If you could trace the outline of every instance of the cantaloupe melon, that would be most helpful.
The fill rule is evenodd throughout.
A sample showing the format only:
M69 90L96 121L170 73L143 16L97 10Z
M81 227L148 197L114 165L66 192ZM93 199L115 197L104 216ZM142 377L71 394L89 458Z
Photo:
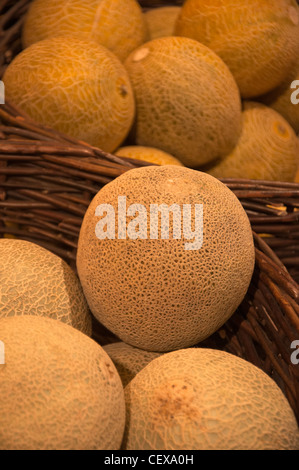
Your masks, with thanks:
M0 366L0 450L116 450L120 448L125 424L125 408L123 387L116 369L109 357L97 343L75 329L56 320L31 316L0 318L0 337L5 346L5 364Z
M181 162L177 159L171 155L158 149L150 147L138 146L126 146L118 149L114 154L118 156L130 158L138 160L141 160L160 165L176 165L183 166Z
M136 0L34 0L31 4L25 19L22 38L23 46L27 47L38 41L52 37L64 35L76 35L82 39L93 40L109 49L123 61L130 52L147 40L148 34L145 21L140 6Z
M7 68L3 79L6 89L6 97L18 106L37 122L51 127L92 145L99 147L108 152L115 150L122 142L126 136L133 121L135 109L133 93L127 72L115 55L102 46L90 41L68 38L50 38L32 45L20 53Z
M293 128L296 133L299 134L299 102L298 104L299 96L299 66L297 66L297 72L290 76L285 81L282 85L271 92L259 98L261 102L269 106L282 115L289 123Z
M180 13L181 7L177 6L166 6L164 7L154 8L149 10L144 14L149 33L149 40L155 39L161 37L165 37L174 35L174 30L176 21Z
M86 298L95 317L124 342L142 349L161 352L193 345L207 337L217 329L233 314L245 295L251 279L255 260L252 233L248 218L240 202L224 184L207 174L184 167L167 165L163 166L151 166L130 170L103 187L93 199L86 213L81 227L78 245L77 260L78 273ZM167 216L168 210L174 203L174 215L170 212L168 225ZM158 214L159 206L163 204L164 214ZM135 210L140 210L139 219ZM155 214L156 210L158 220L151 214ZM161 219L164 227L161 233ZM129 214L125 218L126 208ZM167 232L169 226L169 238Z
M294 414L287 400L274 381L261 370L245 360L223 351L197 348L191 348L166 354L147 365L128 385L125 389L127 412L127 422L123 446L128 450L299 450L299 432Z
M298 57L299 41L299 8L296 0L193 0L186 0L183 6L176 25L175 34L195 39L209 47L219 55L228 66L233 74L240 89L242 97L251 98L265 93L276 87L288 77Z
M51 252L31 242L15 239L0 239L0 318L13 316L26 315L44 316L59 320L70 325L88 335L91 335L91 316L77 276L66 262Z
M215 163L211 168L207 169L208 173L218 178L223 178L227 177L285 181L293 181L299 161L299 153L298 140L294 131L285 119L278 113L272 109L262 104L251 102L244 103L243 122L243 128L242 133L237 145L229 155L220 161Z
M154 352L150 351L146 351L138 348L133 347L123 342L119 342L115 343L112 343L102 347L109 356L113 362L119 374L122 381L124 387L150 362L161 355L161 353Z
M241 131L241 108L239 92L236 84L228 68L214 52L198 42L187 38L167 37L153 40L143 45L129 55L125 63L132 83L135 95L137 112L136 117L136 143L139 145L156 147L178 158L184 165L195 167L227 154L231 151L236 144Z

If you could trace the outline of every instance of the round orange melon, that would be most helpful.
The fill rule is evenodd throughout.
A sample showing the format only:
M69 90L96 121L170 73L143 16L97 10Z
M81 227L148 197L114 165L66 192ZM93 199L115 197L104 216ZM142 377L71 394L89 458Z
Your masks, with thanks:
M125 407L123 387L116 369L109 357L97 343L75 329L56 320L27 315L20 317L0 318L0 336L5 348L5 363L0 366L0 450L118 450L121 445L125 422Z
M299 66L297 66L297 72L288 77L283 84L271 92L259 98L261 102L269 106L276 111L282 115L289 123L293 128L297 135L299 133Z
M194 345L216 331L234 312L245 296L252 276L255 257L251 227L247 216L240 202L224 184L207 174L180 166L166 165L162 166L151 166L130 170L103 187L93 199L86 213L81 227L78 245L77 260L78 273L86 298L95 317L107 328L123 341L131 345L145 350L162 352Z
M293 181L299 161L299 153L298 140L293 129L281 115L272 109L260 103L246 102L244 105L242 134L236 146L228 156L211 166L206 172L218 178L244 178L266 180L289 181Z
M251 98L264 94L278 86L289 76L294 65L298 61L299 39L299 8L296 0L193 0L186 0L183 6L176 25L175 34L192 38L207 46L217 53L229 67L240 89L242 97Z
M69 37L55 37L38 42L27 48L18 55L7 68L3 79L5 86L7 99L12 101L36 121L109 152L113 151L122 143L129 131L134 118L135 107L133 93L127 72L122 64L113 53L104 47L90 41Z
M131 53L125 62L134 90L136 102L136 113L135 132L137 145L156 147L176 157L185 165L195 167L227 154L234 148L241 131L241 106L239 92L234 79L226 65L213 51L196 41L181 37L166 37L156 39L146 43Z
M66 262L51 252L31 242L15 239L0 239L0 318L5 317L24 315L30 315L43 316L59 320L70 325L86 334L91 336L91 316L77 276Z
M147 161L147 162L160 165L176 165L183 166L181 162L177 159L171 155L158 149L150 147L139 146L127 146L119 148L114 154L118 156L139 160Z
M125 388L127 415L126 429L123 445L127 450L299 450L299 432L293 410L277 384L261 370L243 359L223 351L197 348L190 348L169 353L151 361Z
M111 50L120 60L124 60L130 52L147 40L148 34L145 21L139 3L135 0L35 0L31 2L24 24L22 39L24 47L28 47L34 43L54 36L71 36L75 35L82 39L93 40Z

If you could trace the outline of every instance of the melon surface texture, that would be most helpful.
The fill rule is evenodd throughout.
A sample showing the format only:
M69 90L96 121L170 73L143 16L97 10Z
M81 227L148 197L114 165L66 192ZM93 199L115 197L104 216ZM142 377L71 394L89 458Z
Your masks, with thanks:
M129 450L299 450L299 432L294 414L286 398L273 380L261 370L244 360L223 351L197 348L191 348L166 354L154 360L138 373L125 389L127 413L126 429L123 447Z
M147 40L148 32L144 18L139 3L135 0L38 0L34 0L31 4L25 19L22 36L23 46L28 47L34 43L51 37L64 36L76 36L82 39L92 40L104 46L113 52L120 60L124 60L130 52Z
M167 6L163 7L155 8L148 10L145 14L145 18L147 25L149 33L149 40L155 39L161 37L165 37L174 35L175 24L180 13L181 7L177 6Z
M124 387L135 377L140 370L141 370L150 362L161 355L161 353L154 352L150 351L146 351L138 348L135 348L123 342L119 342L115 343L112 343L102 347L109 356L113 362L121 378Z
M136 102L135 139L137 145L156 147L176 157L185 165L195 167L228 154L236 144L241 131L241 105L239 91L232 75L226 65L213 51L196 41L182 37L164 37L147 42L131 53L125 62L133 88Z
M183 167L166 165L158 167L151 166L130 170L102 188L92 201L85 215L80 232L77 256L77 265L79 277L90 308L96 318L123 341L133 346L152 351L166 351L194 345L214 332L232 315L245 296L251 279L254 265L254 245L249 220L240 202L224 184L207 174ZM183 226L183 217L169 216L169 238L162 238L161 223L154 220L152 236L157 238L151 238L151 204L171 206L176 203L183 214L183 204L187 204L190 216L186 215L197 236L187 234L187 225ZM123 222L122 209L118 208L119 196L126 198L126 205L129 215ZM139 204L141 213L146 211L147 222L130 212L137 208L131 204ZM203 204L202 223L195 209L195 204ZM163 215L163 230L167 231L167 216ZM103 227L102 239L96 233L101 223ZM140 232L137 221L145 227L145 233ZM111 229L111 222L115 221L115 233ZM191 248L185 246L190 242L196 242ZM201 232L203 243L199 249ZM180 229L182 238L176 238ZM105 209L101 216L97 210Z
M282 115L289 123L293 128L297 135L299 132L299 102L298 104L299 96L299 64L295 73L289 76L287 80L280 86L271 92L261 97L260 96L260 101L265 104L269 106L276 111ZM299 63L299 56L298 61Z
M219 55L228 66L236 80L243 98L251 98L264 94L280 85L290 74L298 59L299 41L299 8L296 0L192 0L186 0L176 23L175 34L192 38L209 47Z
M236 146L230 154L207 169L208 173L218 178L244 178L266 180L288 181L292 182L295 176L297 167L299 163L299 153L298 140L294 131L290 125L281 115L271 108L259 103L251 102L244 102L243 127L241 136Z
M31 242L14 239L0 239L0 318L5 317L24 315L33 315L47 317L61 321L74 327L86 334L91 336L91 316L78 278L66 262L51 252Z
M56 320L25 315L21 317L0 318L0 331L1 339L5 345L5 364L0 366L0 450L116 450L120 448L125 424L125 407L123 387L116 369L109 357L97 343L75 329Z
M141 160L160 165L176 165L183 166L181 162L177 159L171 155L158 149L150 147L139 146L127 146L119 148L114 154L118 156Z
M110 152L118 148L127 135L133 122L135 110L134 97L128 75L123 65L114 54L104 47L91 41L70 37L55 37L38 42L29 47L16 56L6 70L3 80L5 85L7 99L12 101L38 123L46 125L66 134L100 148L105 151Z

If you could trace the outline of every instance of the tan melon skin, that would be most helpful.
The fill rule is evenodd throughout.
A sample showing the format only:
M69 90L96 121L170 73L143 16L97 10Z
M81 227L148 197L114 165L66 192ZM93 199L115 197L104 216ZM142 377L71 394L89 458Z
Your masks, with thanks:
M109 356L113 362L121 378L124 387L150 362L162 354L154 352L149 351L145 351L131 346L123 342L119 342L115 343L112 343L102 347Z
M125 422L125 407L123 389L120 378L110 358L97 343L73 328L55 320L31 316L0 318L0 336L5 345L5 365L0 365L0 450L97 450L108 449L116 450L120 448Z
M121 145L128 133L133 122L135 111L135 106L133 92L128 75L123 65L115 55L104 47L89 40L84 40L72 37L55 37L46 39L32 45L16 56L6 69L3 79L5 86L6 97L38 123L51 127L70 136L94 146L98 147L107 152L111 152Z
M299 45L299 8L296 0L186 0L182 8L176 25L174 34L193 38L212 49L227 64L237 83L243 98L252 98L264 94L280 85L290 74L294 65L297 61Z
M177 6L168 6L164 7L154 8L149 10L144 14L148 29L149 33L149 40L155 39L161 37L165 37L169 36L174 35L175 24L181 10L181 7Z
M293 129L285 119L273 109L259 103L251 102L244 102L243 121L243 126L241 136L236 146L230 154L207 169L208 173L218 178L242 178L279 181L288 181L293 182L299 162L299 151L298 140Z
M148 39L148 30L139 3L135 0L40 0L36 0L31 3L25 19L22 36L23 46L28 47L34 43L51 37L76 35L82 39L93 40L110 50L122 61L136 48Z
M134 91L136 104L135 137L136 145L156 147L174 156L187 166L196 167L226 155L233 149L241 132L241 105L239 91L233 77L224 62L211 50L194 40L181 37L167 37L155 39L144 44L130 54L125 63Z
M0 239L0 318L18 315L30 315L43 316L59 320L70 325L86 334L91 336L91 316L78 278L66 262L51 252L31 242L14 239Z
M158 149L150 147L138 146L124 146L126 147L121 147L114 153L116 156L120 156L134 159L141 160L160 165L176 165L183 166L183 164L177 159L171 155Z
M151 166L130 170L102 188L92 201L86 213L81 227L78 245L77 264L79 277L90 308L96 318L123 341L133 346L146 350L162 352L194 345L214 332L231 316L245 296L251 279L254 265L254 251L252 233L247 215L235 195L222 183L209 175L183 167L166 165L159 167ZM147 240L118 240L117 207L119 195L127 197L127 207L133 203L143 204L150 214L150 204L191 204L194 214L194 204L203 204L204 243L200 250L185 251L185 239L174 240L171 228L169 240L150 239L149 231ZM95 234L95 228L101 217L95 217L96 206L105 203L110 204L115 208L116 220L116 239L98 239Z
M298 85L295 90L295 88L291 88L291 84L295 81L299 81L299 63L296 68L296 72L288 77L283 84L271 92L259 98L260 101L273 109L282 115L289 123L293 128L297 135L299 132L299 104L295 104L291 102L292 95L295 91L295 98L298 99ZM298 164L299 162L299 156L298 158Z
M126 428L123 447L128 450L299 450L299 432L294 414L287 400L274 381L261 370L244 360L225 352L209 349L190 348L166 354L147 365L125 388L125 395L127 410Z

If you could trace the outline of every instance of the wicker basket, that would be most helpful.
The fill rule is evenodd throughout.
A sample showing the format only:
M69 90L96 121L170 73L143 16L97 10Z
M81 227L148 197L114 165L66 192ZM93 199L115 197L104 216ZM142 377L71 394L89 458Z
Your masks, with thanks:
M64 258L75 269L77 241L82 218L92 198L102 186L126 171L145 164L132 160L124 160L37 124L23 114L11 102L0 106L0 237L8 233L43 246ZM251 221L256 248L256 265L252 281L245 299L233 316L221 329L200 345L222 349L244 358L262 369L275 380L286 396L299 421L299 367L291 362L291 343L299 338L299 272L299 185L293 183L228 179L222 180L239 198ZM20 32L24 16L30 2L26 0L0 0L0 79L6 66L20 50ZM94 321L94 338L102 344L116 340L111 333ZM146 0L140 2L144 8L168 4L181 4L181 1L158 1Z

